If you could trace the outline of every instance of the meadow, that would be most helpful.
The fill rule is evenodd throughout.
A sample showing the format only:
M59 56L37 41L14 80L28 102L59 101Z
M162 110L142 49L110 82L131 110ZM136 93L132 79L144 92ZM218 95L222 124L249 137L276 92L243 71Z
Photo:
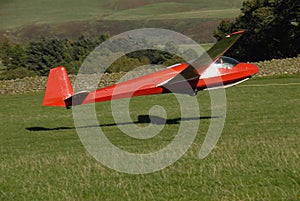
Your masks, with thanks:
M65 1L56 0L48 1L32 0L25 1L17 0L12 1L2 0L0 2L0 11L1 15L0 30L14 29L33 24L53 24L58 25L63 23L84 21L89 22L97 20L149 20L158 19L160 20L190 18L229 18L237 16L243 0L218 0L213 2L206 0L202 1L192 0L182 1L184 0L159 0L155 1L145 0L129 0L116 1L94 0L85 1L79 0L63 0Z
M221 137L217 145L210 155L202 160L198 160L198 154L211 119L209 92L205 91L199 92L197 96L201 111L200 125L196 139L185 155L172 165L158 172L140 175L133 175L114 171L100 164L88 154L81 143L74 127L72 116L72 110L67 110L63 108L49 108L41 106L43 92L11 95L0 95L0 159L0 200L300 200L300 148L299 144L300 124L300 103L299 82L300 74L286 76L259 78L255 78L235 87L226 89L227 103L226 123ZM124 135L114 123L111 113L110 102L96 103L97 116L101 127L109 139L117 145L133 152L145 152L159 149L167 145L173 138L180 124L180 113L174 96L170 94L147 97L137 97L131 100L130 107L131 116L138 126L148 126L147 122L138 122L138 115L147 115L150 107L154 105L162 105L168 113L168 120L161 134L149 140L137 140Z

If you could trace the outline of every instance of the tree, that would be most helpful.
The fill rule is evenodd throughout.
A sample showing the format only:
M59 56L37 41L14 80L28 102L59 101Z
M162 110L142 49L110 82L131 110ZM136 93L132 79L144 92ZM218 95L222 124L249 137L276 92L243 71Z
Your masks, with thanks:
M28 59L27 64L26 63L28 69L40 74L41 75L46 75L48 72L50 68L55 67L61 64L63 60L63 54L65 50L65 45L61 40L57 39L52 39L48 40L44 38L37 42L31 42L27 50Z
M300 29L299 25L300 19L300 1L290 0L248 0L243 3L241 10L241 15L232 22L228 20L223 20L214 34L218 40L222 38L226 35L235 31L242 30L246 30L245 34L226 55L237 57L236 58L243 61L256 61L297 56L300 52Z
M6 68L10 69L14 69L20 67L24 67L23 62L23 60L26 60L26 56L24 48L19 44L12 43L12 42L7 39L4 39L4 40L0 42L0 60L1 60L3 65L7 67Z
M50 69L57 66L62 65L66 66L68 72L76 74L81 65L85 59L91 52L91 51L110 36L106 33L97 37L91 38L82 36L75 40L54 38L50 39L42 38L36 41L32 41L27 44L17 44L5 38L0 41L0 62L6 67L5 72L2 72L0 79L9 79L27 76L40 75L46 76Z

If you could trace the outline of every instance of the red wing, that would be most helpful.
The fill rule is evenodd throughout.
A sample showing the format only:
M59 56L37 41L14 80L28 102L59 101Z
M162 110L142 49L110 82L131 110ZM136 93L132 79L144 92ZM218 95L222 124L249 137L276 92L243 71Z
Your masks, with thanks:
M150 95L163 93L165 90L161 86L161 84L173 78L179 74L183 71L188 67L188 63L184 63L173 67L165 69L161 71L150 74L117 84L97 90L89 93L87 97L79 104L86 104L95 102L99 102L118 99L146 95Z

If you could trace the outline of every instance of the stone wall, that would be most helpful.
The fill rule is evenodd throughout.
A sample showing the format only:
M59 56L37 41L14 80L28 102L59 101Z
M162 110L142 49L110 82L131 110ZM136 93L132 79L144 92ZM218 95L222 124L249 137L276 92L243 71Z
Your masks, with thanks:
M20 79L12 80L0 80L0 94L14 94L23 93L44 91L46 86L47 81L47 77L31 77L29 78ZM293 74L300 73L300 56L297 57L279 60L273 60L256 63L260 70L257 76L261 77L277 75ZM162 68L154 68L148 67L146 68L138 68L138 70L132 71L128 73L124 73L124 72L108 74L89 75L87 79L86 77L83 82L89 82L89 80L92 82L100 77L102 77L97 87L100 88L111 85L115 83L120 80L127 80L143 75L160 70ZM75 75L69 75L70 79L73 85L76 77ZM88 85L88 83L79 83L79 87Z

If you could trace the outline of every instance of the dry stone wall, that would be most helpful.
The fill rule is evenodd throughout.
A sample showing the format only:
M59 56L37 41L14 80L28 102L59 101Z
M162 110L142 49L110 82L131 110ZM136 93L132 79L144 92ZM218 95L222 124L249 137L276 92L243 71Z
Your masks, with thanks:
M46 86L47 81L47 77L32 77L28 78L12 80L0 80L0 94L15 94L33 92L37 92L44 91ZM256 63L260 70L257 76L260 77L279 75L291 74L295 74L300 73L300 54L298 57L279 60L273 60ZM100 88L111 85L121 80L128 80L143 75L160 70L162 68L154 68L149 67L145 68L139 68L138 70L128 73L120 72L120 73L89 75L90 79L84 79L84 80L93 82L93 81L101 76L101 79L98 85L99 89ZM76 75L69 75L70 79L73 85L76 78ZM84 86L88 86L88 83L80 83Z

